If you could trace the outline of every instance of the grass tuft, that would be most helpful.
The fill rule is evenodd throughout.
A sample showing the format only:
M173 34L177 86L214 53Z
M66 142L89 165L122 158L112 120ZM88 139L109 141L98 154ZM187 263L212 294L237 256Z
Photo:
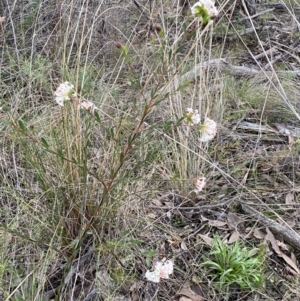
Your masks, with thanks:
M236 288L245 291L251 291L262 288L262 286L265 280L265 267L264 263L265 257L265 251L255 248L252 249L242 246L238 240L233 245L228 245L223 242L220 237L215 237L213 244L212 249L207 256L205 261L203 264L207 273L211 277L212 285L220 291L228 291Z

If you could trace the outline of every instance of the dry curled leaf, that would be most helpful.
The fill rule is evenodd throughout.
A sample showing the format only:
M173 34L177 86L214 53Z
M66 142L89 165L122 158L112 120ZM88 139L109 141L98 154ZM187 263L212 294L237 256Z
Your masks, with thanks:
M1 24L5 21L5 17L4 16L0 16L0 24Z
M265 237L264 233L260 230L258 229L254 229L253 236L258 239L264 239Z
M233 231L228 241L228 244L231 244L235 242L239 239L240 236L238 232L237 231Z
M292 251L291 254L291 258L295 264L297 263L297 259L294 253Z
M285 251L289 251L289 250L288 246L284 243L280 241L276 240L277 244L281 250Z
M290 265L299 276L300 272L300 271L297 266L293 261L293 260L283 253L280 253L282 254L278 256L282 257L285 261L286 263Z
M267 232L266 239L270 241L273 249L277 254L279 257L283 258L286 263L299 275L300 273L300 271L295 263L295 262L281 251L278 245L278 241L275 238L272 232L267 228L266 229Z
M244 227L243 220L234 213L228 213L227 220L229 226L231 229L241 232L239 231L244 229Z
M285 204L289 204L293 205L294 203L294 193L292 192L290 192L286 195L285 200Z
M153 213L150 213L146 215L149 219L153 219L157 218L157 215Z
M179 299L179 301L191 301L193 300L189 298L184 296L181 296Z
M152 199L151 201L154 205L159 207L163 207L163 204L160 199Z
M269 242L270 240L271 245L273 249L276 253L276 254L280 255L282 252L280 250L276 240L273 234L269 229L270 228L266 228L267 235L265 237Z
M286 271L287 272L295 276L298 276L298 273L293 270L293 269L288 266L285 267Z
M205 235L200 234L196 235L198 236L203 240L204 240L205 243L211 247L213 246L213 239Z
M188 249L184 241L182 241L181 244L181 249L185 251L188 251Z
M131 299L132 301L136 301L140 300L140 297L141 291L144 285L144 281L138 281L136 282L135 282L131 285L129 289L131 297Z
M248 169L243 178L241 181L241 185L245 185L247 181L250 169Z
M211 226L218 227L218 228L222 227L223 228L225 226L227 226L227 222L225 222L217 220L209 220L208 224Z
M189 301L187 300L196 301L204 301L205 299L200 295L196 292L187 284L188 285L184 285L183 288L176 294L181 296L179 300L184 301Z

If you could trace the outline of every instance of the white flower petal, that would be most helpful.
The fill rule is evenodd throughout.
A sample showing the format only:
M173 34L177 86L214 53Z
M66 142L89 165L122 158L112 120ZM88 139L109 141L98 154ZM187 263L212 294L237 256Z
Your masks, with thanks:
M160 277L157 273L156 271L152 272L151 273L148 269L145 275L145 278L150 281L155 283L159 283L160 281Z
M64 106L64 98L62 97L56 97L55 100L56 101L58 105L63 106Z
M215 135L202 134L200 138L199 139L200 142L208 142L212 140L213 140L214 136Z
M161 273L159 274L161 278L168 279L169 277L169 275L173 273L173 262L169 260L167 261L161 266L159 272Z
M197 125L198 124L200 123L201 119L200 118L200 114L199 116L198 111L195 111L195 112L192 118L193 124Z
M202 142L207 142L213 139L217 133L217 126L216 122L208 118L207 118L203 125L200 126L201 137L198 139Z

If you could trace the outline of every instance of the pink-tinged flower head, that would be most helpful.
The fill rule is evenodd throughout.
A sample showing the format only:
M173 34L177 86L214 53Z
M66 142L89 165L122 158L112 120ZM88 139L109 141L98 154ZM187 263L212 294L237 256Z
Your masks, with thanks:
M145 275L146 279L150 281L155 283L159 283L161 278L164 279L169 279L169 275L173 273L173 262L170 260L164 261L166 262L160 261L156 262L155 266L154 267L154 271L152 272L151 273L148 269Z
M199 128L201 135L202 136L198 139L202 142L207 142L213 139L217 133L217 126L216 122L208 118L207 118L204 124L200 125Z
M122 43L119 42L115 42L115 46L120 49L123 47Z
M184 120L187 125L196 125L200 123L200 116L198 112L198 110L194 110L191 108L187 108L186 113L184 113Z
M197 178L193 180L193 183L195 187L195 190L193 190L197 193L201 192L206 185L207 182L205 177L199 177L201 178Z
M199 8L201 12L201 8L205 9L209 15L210 17L210 19L215 19L218 15L219 12L218 11L215 5L215 1L213 0L200 0L194 4L191 8L191 12L194 17L197 17L202 18L200 13L200 16L199 13Z
M94 103L89 101L84 101L86 102L82 102L79 104L82 109L86 109L85 110L90 112L93 113L95 109L95 107Z
M75 96L76 94L74 91L74 86L68 82L63 82L65 83L60 84L58 88L56 89L55 94L55 99L59 106L64 106L64 101L69 100L71 96Z

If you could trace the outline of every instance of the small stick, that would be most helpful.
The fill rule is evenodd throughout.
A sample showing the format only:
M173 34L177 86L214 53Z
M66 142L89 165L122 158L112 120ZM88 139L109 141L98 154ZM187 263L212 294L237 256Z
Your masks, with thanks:
M188 207L178 207L180 206L175 207L159 206L150 206L150 208L159 209L176 210L197 210L201 211L204 210L208 210L217 208L222 207L226 205L228 205L236 199L238 197L235 197L235 198L224 201L225 202L209 205L198 206Z
M278 50L276 46L275 46L273 47L272 47L269 49L253 57L253 59L257 60L261 58L265 57L269 55L273 55L275 51L276 53Z
M249 19L253 19L262 15L266 13L270 12L274 10L274 8L269 8L271 9L268 9L264 11L257 13L249 17L247 16L242 19L243 20Z

